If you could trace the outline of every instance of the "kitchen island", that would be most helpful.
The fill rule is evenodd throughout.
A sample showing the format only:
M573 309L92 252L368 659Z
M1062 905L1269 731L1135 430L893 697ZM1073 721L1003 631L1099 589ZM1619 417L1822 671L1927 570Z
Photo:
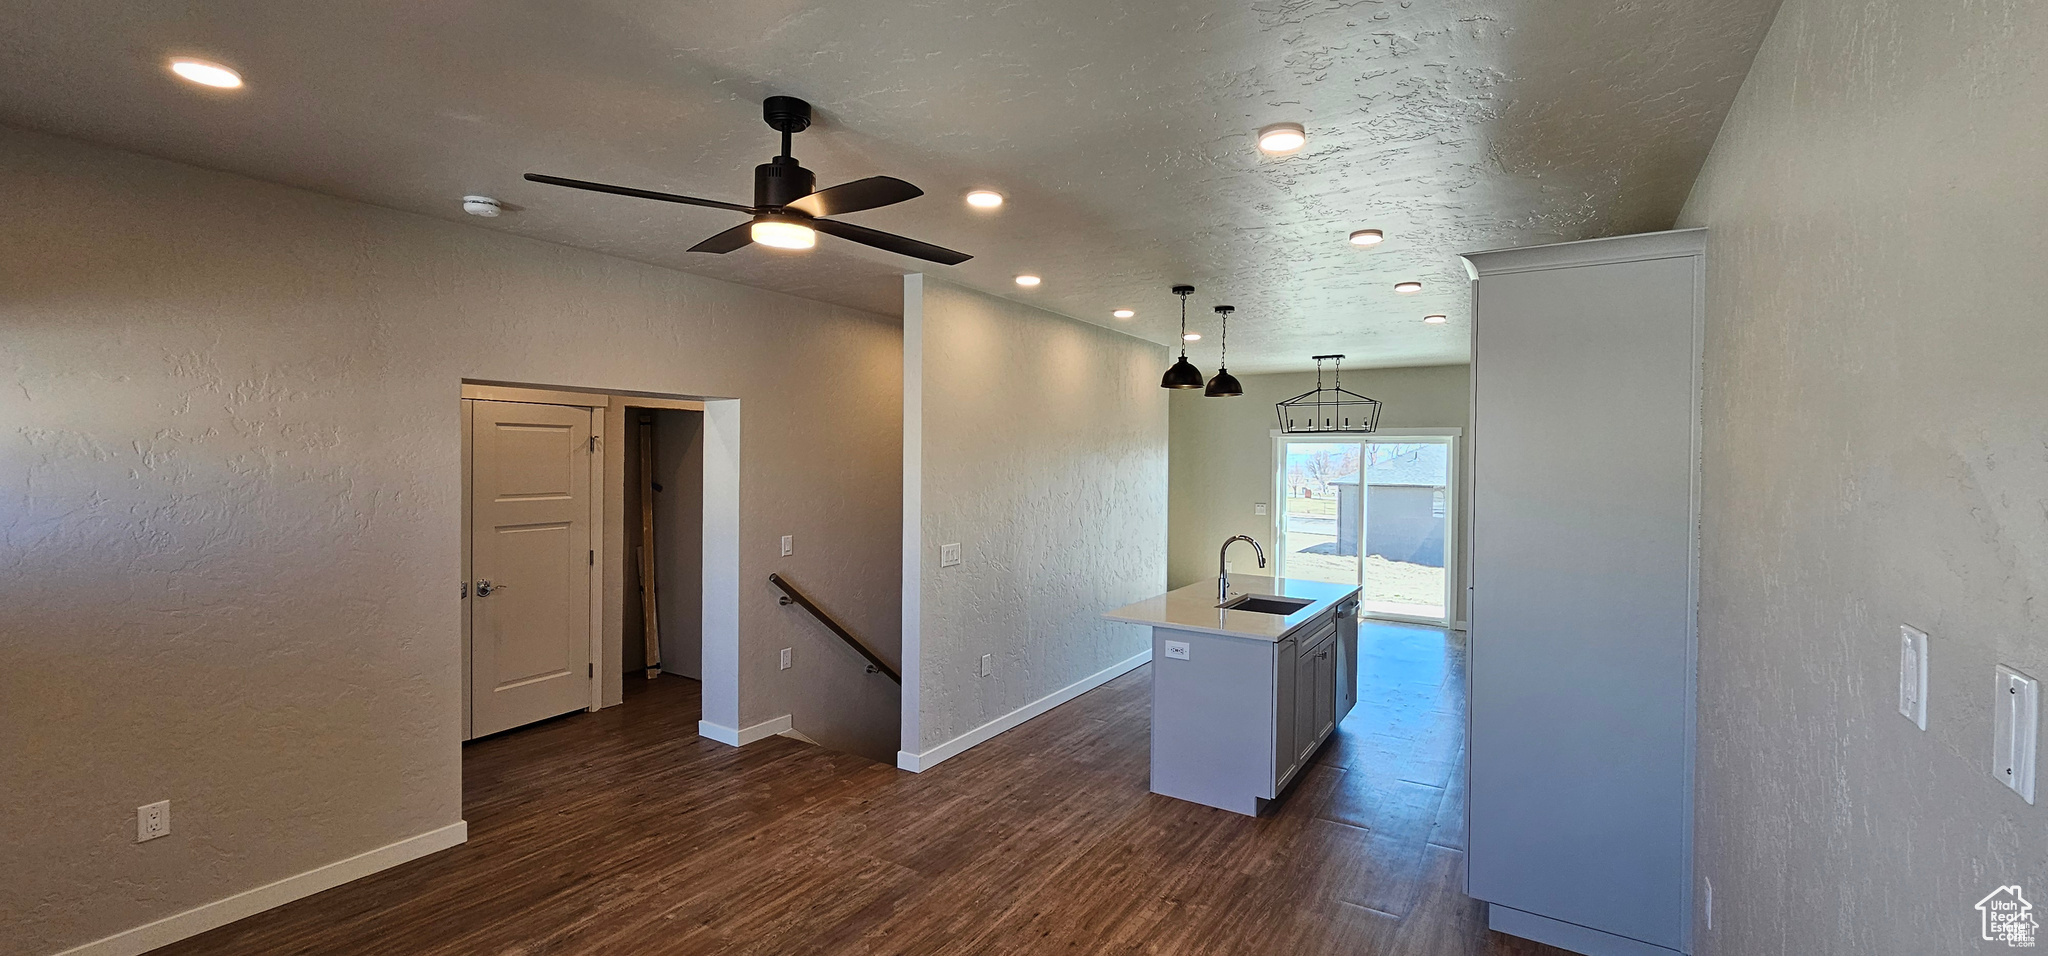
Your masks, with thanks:
M1104 614L1105 619L1152 627L1151 792L1250 815L1285 789L1356 701L1357 585L1249 575L1231 575L1228 595L1219 600L1217 580L1212 578Z

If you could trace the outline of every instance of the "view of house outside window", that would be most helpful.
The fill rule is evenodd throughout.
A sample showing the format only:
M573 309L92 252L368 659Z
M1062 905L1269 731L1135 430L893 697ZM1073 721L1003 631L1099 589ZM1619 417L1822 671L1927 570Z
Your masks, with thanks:
M1350 442L1288 442L1285 447L1281 525L1282 569L1291 577L1364 585L1363 606L1367 613L1439 620L1445 617L1447 588L1446 553L1449 447L1441 442L1354 441Z

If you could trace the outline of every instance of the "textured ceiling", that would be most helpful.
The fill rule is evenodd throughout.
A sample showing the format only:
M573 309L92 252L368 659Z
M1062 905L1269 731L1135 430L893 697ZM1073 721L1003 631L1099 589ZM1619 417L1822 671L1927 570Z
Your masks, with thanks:
M297 4L259 1L0 0L0 120L365 201L882 312L900 313L900 274L914 270L1168 343L1177 337L1173 282L1197 285L1190 316L1207 338L1189 350L1205 370L1216 363L1213 303L1238 305L1230 340L1233 371L1303 368L1310 353L1342 351L1352 366L1452 363L1468 358L1462 251L1668 228L1677 214L1778 0L1263 0L1185 4L1115 0L940 0L677 2L638 0L463 0ZM749 203L752 168L776 150L758 100L776 92L810 99L818 122L796 140L796 155L826 184L883 173L917 182L926 198L845 218L977 254L961 267L930 266L829 239L802 255L750 248L720 258L684 250L738 220L730 213L569 191L520 181L531 170ZM243 71L249 86L225 94L171 80L162 63L175 53L213 58ZM1265 158L1251 146L1256 127L1288 119L1307 125L1311 144L1293 157ZM495 221L461 215L464 193L491 194L515 208ZM1001 190L1011 201L995 214L971 212L959 197L976 186ZM1389 241L1365 251L1344 241L1358 227L1384 228ZM1044 275L1044 286L1026 293L1011 281L1021 271ZM1396 280L1425 281L1422 295L1394 295ZM1430 311L1452 316L1447 326L1421 324Z

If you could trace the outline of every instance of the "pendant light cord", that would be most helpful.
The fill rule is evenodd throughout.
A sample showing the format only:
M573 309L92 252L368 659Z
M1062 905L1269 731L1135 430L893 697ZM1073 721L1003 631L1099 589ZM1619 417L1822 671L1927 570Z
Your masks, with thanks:
M1187 299L1192 290L1179 293L1181 301L1181 359L1186 359L1186 305Z

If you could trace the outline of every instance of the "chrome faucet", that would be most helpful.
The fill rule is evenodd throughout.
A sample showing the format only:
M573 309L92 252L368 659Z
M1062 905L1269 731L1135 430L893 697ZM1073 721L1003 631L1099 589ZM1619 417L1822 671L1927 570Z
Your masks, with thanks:
M1230 546L1239 541L1249 542L1254 547L1260 568L1265 568L1267 563L1262 548L1254 538L1246 535L1237 535L1225 540L1219 552L1219 574L1218 595L1219 603L1229 597L1229 583L1227 557Z

